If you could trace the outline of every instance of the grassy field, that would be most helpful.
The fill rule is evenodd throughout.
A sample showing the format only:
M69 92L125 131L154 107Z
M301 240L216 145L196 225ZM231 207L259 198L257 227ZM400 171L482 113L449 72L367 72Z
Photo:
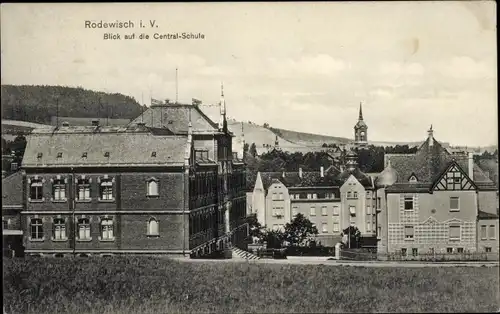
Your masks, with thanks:
M244 313L268 313L383 312L490 312L499 310L499 274L497 268L379 268L230 263L187 263L160 258L116 257L118 258L3 260L4 272L4 291L3 300L7 313L142 313Z

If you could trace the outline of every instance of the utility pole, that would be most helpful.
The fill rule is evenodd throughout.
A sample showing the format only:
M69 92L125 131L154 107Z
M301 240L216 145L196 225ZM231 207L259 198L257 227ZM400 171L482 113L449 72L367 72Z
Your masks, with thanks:
M175 101L177 104L178 100L178 69L176 66L176 79L175 77L176 84L175 82L176 86L176 99Z

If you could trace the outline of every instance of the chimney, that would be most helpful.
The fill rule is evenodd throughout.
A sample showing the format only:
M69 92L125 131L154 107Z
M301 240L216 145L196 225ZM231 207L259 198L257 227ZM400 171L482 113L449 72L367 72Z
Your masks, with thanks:
M324 168L322 165L320 168L320 173L321 177L324 177Z
M428 134L429 146L432 147L433 145L434 138L433 137L433 131L432 126L431 124L429 131L428 129Z
M63 121L62 126L67 127L69 126L69 123L68 122L64 122Z
M302 169L300 166L299 171L299 178L302 178L303 177L302 173L303 175L302 170Z
M470 179L474 181L473 171L474 163L473 156L474 158L474 153L470 152L468 154L468 175Z
M93 119L92 122L92 126L99 126L99 120L97 119Z

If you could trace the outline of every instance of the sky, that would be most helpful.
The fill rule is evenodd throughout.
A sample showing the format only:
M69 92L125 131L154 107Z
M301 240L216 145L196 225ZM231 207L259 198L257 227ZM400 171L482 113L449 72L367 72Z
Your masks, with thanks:
M363 114L368 127L368 139L375 141L421 141L432 123L436 139L456 145L482 146L497 145L496 3L492 1L460 2L372 2L207 3L101 4L97 3L45 4L1 4L1 84L63 85L128 95L149 106L151 97L158 99L176 99L176 69L179 102L191 102L192 98L201 99L205 105L219 102L222 81L229 116L238 120L304 132L353 138L353 127L358 117L359 103L363 102ZM85 28L85 21L101 22L132 21L135 28L109 29ZM153 34L202 33L205 39L153 39ZM121 40L104 40L104 33L120 34ZM212 116L217 108L206 106L207 113ZM125 40L123 35L135 33L136 38ZM137 38L142 33L150 35L150 40ZM154 27L150 27L150 19L155 21ZM139 28L140 19L146 27Z

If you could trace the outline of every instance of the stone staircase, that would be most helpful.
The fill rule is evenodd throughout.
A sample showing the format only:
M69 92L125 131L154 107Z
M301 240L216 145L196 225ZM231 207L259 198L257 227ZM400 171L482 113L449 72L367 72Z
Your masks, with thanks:
M240 249L234 246L232 248L233 255L233 259L254 260L258 260L261 258L251 253Z

